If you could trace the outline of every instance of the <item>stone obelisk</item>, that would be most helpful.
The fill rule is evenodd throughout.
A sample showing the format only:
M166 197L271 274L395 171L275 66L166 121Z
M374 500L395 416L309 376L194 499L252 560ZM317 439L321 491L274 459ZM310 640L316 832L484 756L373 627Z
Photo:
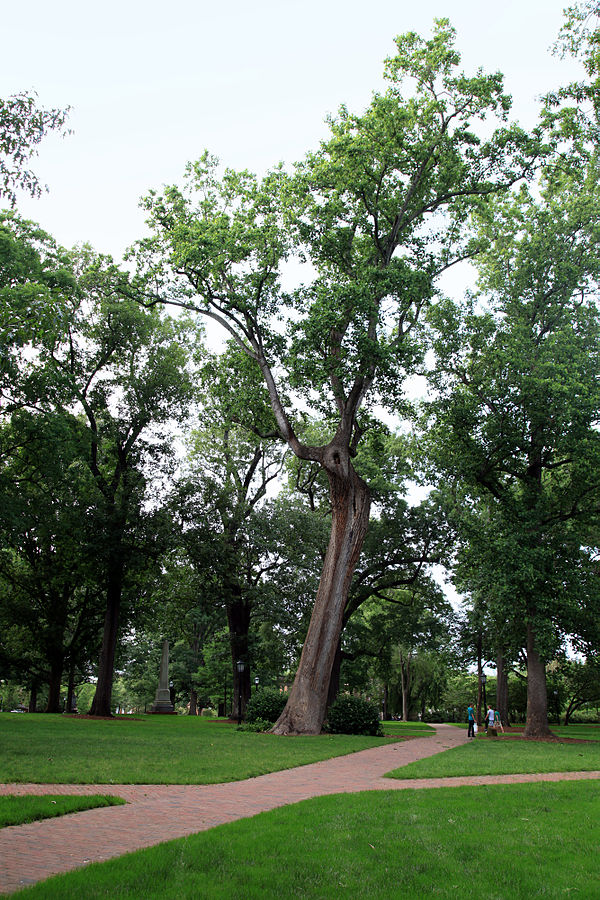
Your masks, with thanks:
M155 700L149 711L150 713L167 714L174 714L174 707L171 701L170 695L168 671L169 663L169 645L168 640L163 640L162 653L159 675L159 684L156 693Z

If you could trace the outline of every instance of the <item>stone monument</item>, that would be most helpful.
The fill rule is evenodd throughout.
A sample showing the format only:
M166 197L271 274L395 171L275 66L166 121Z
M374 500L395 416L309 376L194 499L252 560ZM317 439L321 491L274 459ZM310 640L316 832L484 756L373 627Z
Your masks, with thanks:
M168 672L169 660L169 645L168 640L163 640L162 653L159 675L159 683L156 693L155 700L151 706L149 712L160 714L175 714L174 706L171 701Z

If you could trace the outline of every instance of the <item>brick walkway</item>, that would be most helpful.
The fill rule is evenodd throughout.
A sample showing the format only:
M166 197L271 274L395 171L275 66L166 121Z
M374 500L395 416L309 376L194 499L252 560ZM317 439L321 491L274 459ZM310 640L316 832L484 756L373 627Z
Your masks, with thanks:
M234 783L211 785L70 785L0 784L0 794L109 794L121 796L129 802L124 806L97 809L2 830L0 870L0 892L9 893L55 874L193 833L301 800L320 795L368 790L396 790L433 787L600 778L600 772L566 773L539 775L485 776L401 781L382 778L386 772L465 742L465 731L451 726L438 725L435 736L385 745L358 753Z

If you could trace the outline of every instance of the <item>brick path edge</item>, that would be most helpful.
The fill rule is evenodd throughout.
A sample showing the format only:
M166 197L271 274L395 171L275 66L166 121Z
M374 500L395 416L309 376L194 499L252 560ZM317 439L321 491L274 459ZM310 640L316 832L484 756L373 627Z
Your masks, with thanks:
M370 790L400 790L458 786L591 779L600 779L600 772L579 772L398 780L382 777L388 772L416 760L437 754L465 742L465 730L446 725L438 725L434 736L385 745L345 756L236 782L212 785L128 785L0 784L0 795L51 794L110 794L122 797L128 802L125 806L102 808L3 829L0 868L0 893L11 893L50 876L114 857L315 796Z

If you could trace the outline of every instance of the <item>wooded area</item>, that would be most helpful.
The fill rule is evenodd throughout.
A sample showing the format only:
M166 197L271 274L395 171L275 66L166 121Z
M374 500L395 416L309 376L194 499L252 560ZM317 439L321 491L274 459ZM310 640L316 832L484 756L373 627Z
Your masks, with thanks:
M550 720L600 701L600 501L600 339L599 36L597 3L589 1L569 11L555 51L580 57L586 77L542 98L537 126L528 132L513 121L501 74L463 74L451 24L438 19L430 37L402 34L385 66L386 87L361 114L341 107L321 145L295 165L277 167L261 176L225 168L208 152L188 167L182 184L151 192L143 201L151 231L119 262L84 245L67 251L18 212L18 190L41 191L28 162L46 132L65 129L69 111L44 110L27 94L0 100L0 195L11 208L0 214L0 672L4 701L57 713L94 691L90 714L109 717L116 709L144 709L154 696L163 637L171 644L171 675L176 704L193 714L203 706L241 714L257 686L287 690L287 705L274 727L276 734L318 734L338 692L355 692L376 701L384 716L464 718L486 666L498 671L492 695L504 721L526 716L526 736L547 736ZM446 272L469 264L474 284L464 297L447 296ZM442 569L463 599L455 610L439 582ZM224 345L206 340L205 320L219 324Z

